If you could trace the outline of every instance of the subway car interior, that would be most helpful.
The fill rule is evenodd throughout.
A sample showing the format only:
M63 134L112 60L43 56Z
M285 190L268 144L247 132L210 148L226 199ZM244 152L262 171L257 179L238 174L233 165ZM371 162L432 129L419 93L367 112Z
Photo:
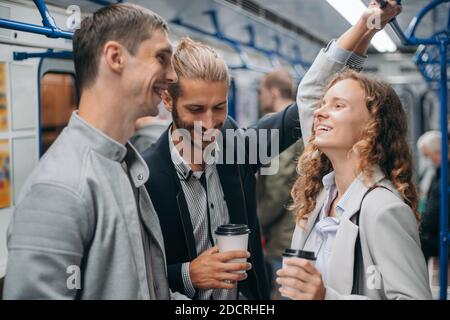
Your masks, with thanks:
M73 112L78 109L80 90L77 86L73 56L72 37L81 20L101 8L118 3L133 3L149 9L167 21L169 28L168 36L174 49L184 36L214 48L226 62L231 76L228 97L228 115L235 120L239 127L248 127L262 118L260 80L273 70L284 69L294 81L295 92L320 51L354 24L371 1L381 5L386 1L352 0L192 0L135 0L131 1L83 0L0 0L0 280L1 285L12 286L3 280L8 278L9 232L22 190L31 173L67 125ZM433 299L448 300L450 293L448 254L449 236L448 219L448 194L450 190L447 179L439 179L439 197L432 199L428 196L436 176L448 177L448 164L445 160L438 167L423 151L418 141L427 132L439 133L444 139L440 139L439 150L441 160L448 152L448 73L450 34L450 0L406 0L401 2L402 12L374 37L367 51L368 58L362 73L386 82L391 85L401 100L407 119L407 141L412 152L413 172L412 179L418 191L420 215L424 212L428 201L437 201L435 245L438 251L427 258L426 265L429 287ZM166 126L171 122L171 115L161 102L158 106L160 113L155 119ZM44 203L54 199L41 199Z

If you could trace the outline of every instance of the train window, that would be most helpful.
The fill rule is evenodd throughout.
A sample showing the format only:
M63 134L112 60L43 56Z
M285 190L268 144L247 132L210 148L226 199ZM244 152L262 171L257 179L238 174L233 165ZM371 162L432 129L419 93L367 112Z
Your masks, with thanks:
M41 126L41 154L45 153L45 152L55 140L71 118L71 114L76 108L76 95L75 78L73 74L48 72L41 79L41 112L40 116Z

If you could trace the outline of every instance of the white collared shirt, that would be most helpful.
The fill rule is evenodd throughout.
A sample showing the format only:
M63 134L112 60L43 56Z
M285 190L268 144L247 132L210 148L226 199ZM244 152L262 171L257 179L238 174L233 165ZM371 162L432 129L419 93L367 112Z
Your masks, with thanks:
M336 217L328 216L333 202L337 195L337 189L335 181L335 172L333 171L323 177L322 182L324 187L327 192L327 198L319 214L312 230L307 239L303 250L315 252L316 258L315 266L321 274L325 287L327 283L328 269L328 264L333 250L333 246L340 223L340 219L346 210L348 202L352 195L358 183L359 176L353 181L336 206Z

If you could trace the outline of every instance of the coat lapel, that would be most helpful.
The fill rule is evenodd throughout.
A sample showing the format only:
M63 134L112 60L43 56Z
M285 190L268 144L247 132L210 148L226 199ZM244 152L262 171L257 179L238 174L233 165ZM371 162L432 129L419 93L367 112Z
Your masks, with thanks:
M169 140L168 136L172 126L171 126L162 134L162 162L160 165L164 171L168 173L170 177L169 181L161 182L162 184L167 183L172 185L171 191L174 187L175 194L169 196L175 198L176 206L177 210L175 220L179 219L184 233L184 237L188 250L189 257L191 261L197 257L196 241L195 240L191 218L190 214L180 181L176 169L172 160ZM160 187L164 188L163 185Z
M306 225L302 226L296 225L296 229L294 233L291 245L292 249L303 249L307 239L312 230L314 226L318 216L323 206L326 199L326 192L323 188L318 195L316 202L316 206L308 218Z
M192 223L189 210L187 204L180 182L177 180L176 181L178 187L176 196L176 200L180 222L182 223L182 227L184 232L184 235L188 250L190 261L194 260L197 256L196 242L195 240ZM176 179L178 179L177 175Z
M353 279L354 257L356 239L360 228L352 221L354 216L360 209L363 198L370 187L375 184L379 184L384 178L384 175L378 167L374 167L374 171L371 184L365 185L360 174L352 184L350 197L344 202L345 211L340 220L340 224L336 236L328 267L328 281L327 285L342 294L350 294L352 289Z
M153 204L155 208L160 222L163 227L162 231L165 243L165 250L172 250L166 254L169 265L173 260L181 259L178 257L174 257L173 248L180 248L180 252L184 252L181 258L193 260L197 255L196 247L190 215L179 178L172 160L170 150L169 135L170 125L154 145L143 154L149 166L150 176L146 186ZM167 230L180 230L181 228L182 233L177 232L176 234ZM186 251L181 247L185 247Z
M350 294L351 292L353 281L354 254L354 250L359 228L347 218L342 218L336 236L328 266L328 273L327 277L328 281L327 285L342 294Z

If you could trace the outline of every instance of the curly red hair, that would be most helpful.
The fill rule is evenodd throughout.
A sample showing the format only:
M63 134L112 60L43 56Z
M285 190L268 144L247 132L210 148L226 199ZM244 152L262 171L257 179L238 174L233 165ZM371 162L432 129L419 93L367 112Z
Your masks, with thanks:
M348 70L336 75L325 88L325 92L341 80L352 79L358 82L365 92L367 108L371 117L364 130L359 141L352 148L359 156L358 172L363 172L364 182L368 184L372 177L374 165L378 165L384 174L393 184L405 201L412 209L418 220L418 198L416 188L412 181L413 171L411 151L407 139L407 120L405 112L398 96L391 86L383 82L371 79L353 71ZM293 209L296 214L297 223L304 221L316 206L316 198L322 187L322 177L333 170L331 162L317 147L313 142L315 138L313 133L303 155L299 158L297 170L299 175L292 189Z

